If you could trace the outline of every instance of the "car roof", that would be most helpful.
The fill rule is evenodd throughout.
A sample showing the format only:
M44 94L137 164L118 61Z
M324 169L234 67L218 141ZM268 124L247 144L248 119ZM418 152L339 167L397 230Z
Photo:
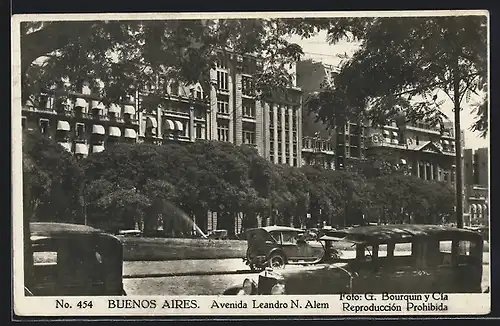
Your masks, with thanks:
M448 226L416 224L408 224L404 225L398 224L391 225L361 226L347 229L328 232L328 235L339 237L344 237L345 240L359 242L376 242L387 241L402 242L411 241L412 238L417 237L436 237L445 238L476 237L480 236L478 233L471 230Z
M77 234L81 235L88 234L107 234L103 231L86 225L66 223L50 222L30 222L30 229L31 235L44 236L50 236L68 234Z
M304 230L296 228L284 226L279 226L273 225L275 226L271 226L261 227L261 229L263 229L268 232L278 231L299 232L305 232Z

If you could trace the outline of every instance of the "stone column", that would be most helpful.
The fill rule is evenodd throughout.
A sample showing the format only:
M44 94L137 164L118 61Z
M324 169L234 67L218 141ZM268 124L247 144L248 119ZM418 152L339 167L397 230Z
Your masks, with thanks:
M416 161L417 173L417 177L420 178L421 178L420 163L420 161L418 160Z
M428 163L426 162L425 162L423 167L424 169L424 180L428 180L427 171L427 167Z
M273 118L274 126L273 130L274 134L274 158L273 163L277 163L278 149L278 129L277 120L279 107L275 104L273 102Z
M286 164L286 143L285 120L285 114L286 106L280 106L281 121L281 125L282 149L281 147L282 153L282 160L278 163Z
M190 106L190 110L189 131L189 137L191 141L195 141L195 110L194 106Z
M269 112L270 104L267 102L263 102L263 104L261 107L263 110L262 114L263 120L263 133L262 131L263 139L263 148L264 148L263 152L263 156L267 158L269 158L270 154L270 129Z
M157 129L157 138L158 136L161 140L162 138L162 119L163 113L161 108L157 108L156 111Z
M262 104L260 100L256 100L255 103L256 122L255 129L255 136L257 148L259 155L266 157L266 154L265 149L267 148L264 143L263 131L265 115Z
M211 69L210 74L211 83L210 94L210 103L209 107L207 111L207 129L208 127L207 135L207 139L212 140L217 140L217 118L216 114L217 110L217 92L216 88L217 82L217 72L215 69Z

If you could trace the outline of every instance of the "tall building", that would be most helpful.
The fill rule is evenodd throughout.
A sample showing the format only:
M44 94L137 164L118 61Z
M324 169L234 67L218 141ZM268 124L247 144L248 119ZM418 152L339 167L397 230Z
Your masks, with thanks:
M326 126L318 120L315 114L308 111L307 107L303 106L302 111L302 165L319 165L329 169L335 169L336 131L326 128ZM323 63L310 60L299 61L296 66L297 80L297 84L303 92L305 100L309 96L321 90L322 86L332 82L332 74L336 71L335 67L323 64Z
M147 89L140 94L140 118L139 140L161 144L170 141L182 141L191 142L197 139L205 139L229 142L239 145L244 144L254 146L260 154L276 164L285 164L298 167L301 161L301 134L301 109L302 93L300 89L294 86L283 92L275 92L270 98L258 99L254 84L254 75L260 67L256 57L230 54L221 57L216 63L216 68L211 70L210 77L212 86L209 94L204 94L201 85L182 85L172 80L167 87L168 94L158 103L155 97L150 97Z

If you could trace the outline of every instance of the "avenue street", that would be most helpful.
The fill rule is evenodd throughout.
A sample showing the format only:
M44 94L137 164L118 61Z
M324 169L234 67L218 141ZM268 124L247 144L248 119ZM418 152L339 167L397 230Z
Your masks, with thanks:
M250 278L257 281L258 273L252 273L249 268L241 259L208 259L204 260L153 261L145 262L147 261L124 262L124 283L125 289L128 295L213 295L220 294L227 288L236 284L242 284L245 278ZM483 289L487 287L489 282L489 252L483 253L483 276L482 285ZM297 266L288 266L285 268L301 268Z

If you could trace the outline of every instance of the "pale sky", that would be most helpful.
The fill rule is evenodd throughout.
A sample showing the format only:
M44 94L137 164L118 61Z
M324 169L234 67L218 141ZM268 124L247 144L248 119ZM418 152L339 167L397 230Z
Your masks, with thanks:
M326 41L326 32L320 32L317 36L303 40L296 35L289 40L302 46L305 55L303 59L311 59L332 65L338 65L341 60L337 55L346 53L349 55L353 53L356 49L356 45L345 41L340 42L334 45L329 45ZM472 98L469 103L462 103L463 110L461 114L461 126L465 133L465 148L474 148L489 147L489 133L486 138L481 138L480 135L469 130L469 128L475 120L475 115L471 112L470 105L474 103L477 99ZM446 99L448 100L443 104L443 111L453 122L453 113L452 111L453 105L450 99L445 94L438 94L439 98Z

